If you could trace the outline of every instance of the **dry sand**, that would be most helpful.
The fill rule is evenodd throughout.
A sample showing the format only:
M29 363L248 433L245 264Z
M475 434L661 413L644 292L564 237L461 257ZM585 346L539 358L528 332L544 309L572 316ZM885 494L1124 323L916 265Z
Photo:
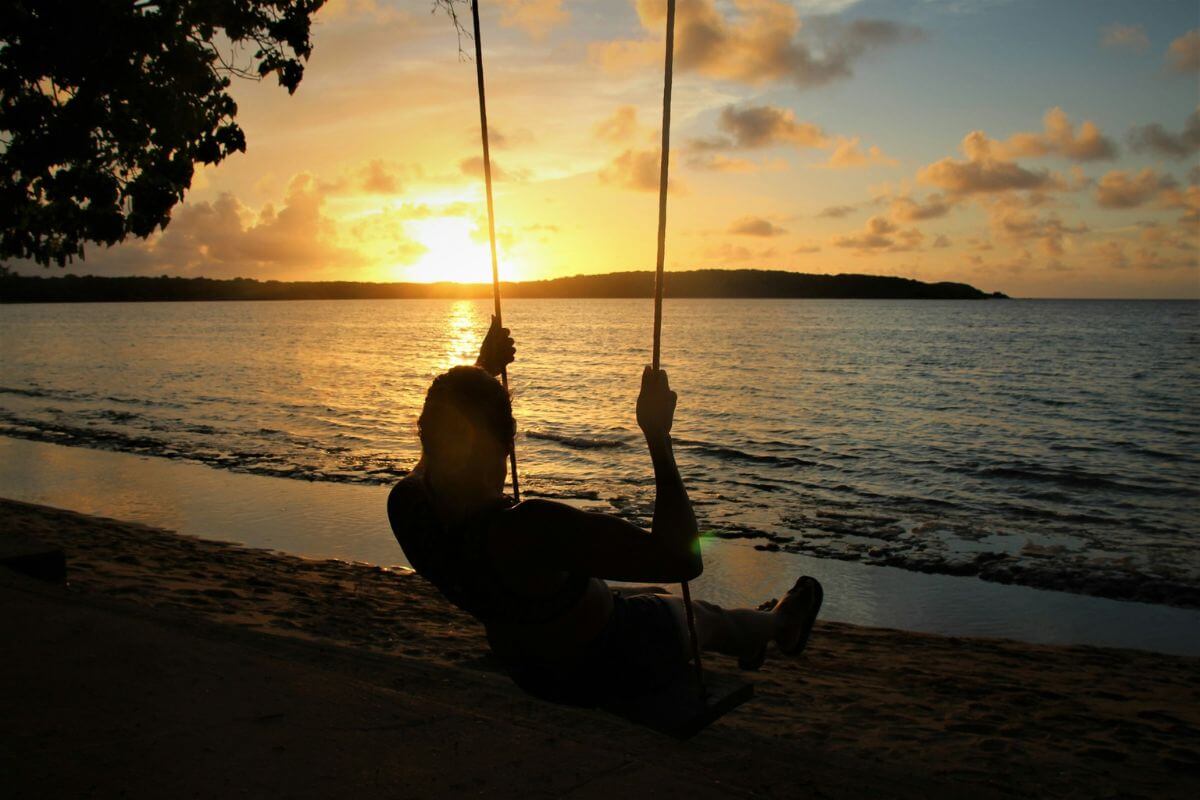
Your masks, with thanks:
M497 672L476 623L444 602L422 578L365 565L305 559L0 499L0 533L28 533L65 550L69 564L66 591L7 576L0 582L5 648L0 721L6 734L0 769L15 795L224 796L228 794L439 796L443 795L610 796L615 791L658 796L893 796L1200 797L1200 660L1132 651L933 636L820 623L804 657L772 660L753 679L757 697L688 743L675 743L602 713L560 708L525 697ZM731 660L711 657L714 668L735 671Z

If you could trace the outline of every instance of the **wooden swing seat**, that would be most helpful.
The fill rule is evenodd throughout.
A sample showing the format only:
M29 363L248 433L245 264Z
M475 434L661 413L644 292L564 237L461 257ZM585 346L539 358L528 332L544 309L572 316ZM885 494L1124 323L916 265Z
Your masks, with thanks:
M749 700L754 694L753 685L728 674L706 670L704 674L704 686L702 692L695 673L689 670L676 681L661 690L619 702L611 702L601 707L606 711L621 717L632 723L681 740L689 739L730 711Z

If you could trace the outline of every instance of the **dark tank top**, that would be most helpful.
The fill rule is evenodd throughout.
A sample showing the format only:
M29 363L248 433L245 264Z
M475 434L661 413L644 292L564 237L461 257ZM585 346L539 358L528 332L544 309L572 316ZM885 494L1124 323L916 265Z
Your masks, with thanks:
M485 624L498 623L532 624L549 622L575 607L587 591L590 575L576 572L569 573L562 586L552 594L533 596L519 594L504 584L487 547L488 529L495 515L514 505L509 498L455 528L446 528L437 518L428 489L420 478L410 475L395 485L388 498L388 516L395 536L410 563L417 573L431 582L451 602Z

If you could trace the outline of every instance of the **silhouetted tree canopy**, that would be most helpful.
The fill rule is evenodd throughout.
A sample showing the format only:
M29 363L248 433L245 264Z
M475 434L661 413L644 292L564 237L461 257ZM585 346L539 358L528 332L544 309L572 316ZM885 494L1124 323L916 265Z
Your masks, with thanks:
M234 120L238 107L226 91L233 77L261 78L273 74L290 93L298 88L310 50L311 17L325 0L6 0L0 13L0 258L31 258L46 266L53 260L61 266L82 253L85 241L112 245L132 234L143 238L168 224L171 210L190 186L195 163L217 164L231 153L245 150L245 136Z

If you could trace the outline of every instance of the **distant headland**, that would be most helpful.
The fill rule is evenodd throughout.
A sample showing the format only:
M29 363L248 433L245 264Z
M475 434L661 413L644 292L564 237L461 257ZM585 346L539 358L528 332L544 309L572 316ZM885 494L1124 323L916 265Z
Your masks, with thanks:
M462 299L491 297L491 284L434 283L306 282L262 281L242 278L226 279L169 277L26 276L4 271L0 276L0 303L359 299ZM730 270L708 269L666 273L664 296L675 298L803 298L826 299L972 299L1007 298L1002 292L988 294L965 283L945 282L929 283L906 278L852 274L812 274L773 270ZM545 280L502 283L502 294L512 298L648 298L653 294L654 277L651 271L631 271L592 275L581 275Z

